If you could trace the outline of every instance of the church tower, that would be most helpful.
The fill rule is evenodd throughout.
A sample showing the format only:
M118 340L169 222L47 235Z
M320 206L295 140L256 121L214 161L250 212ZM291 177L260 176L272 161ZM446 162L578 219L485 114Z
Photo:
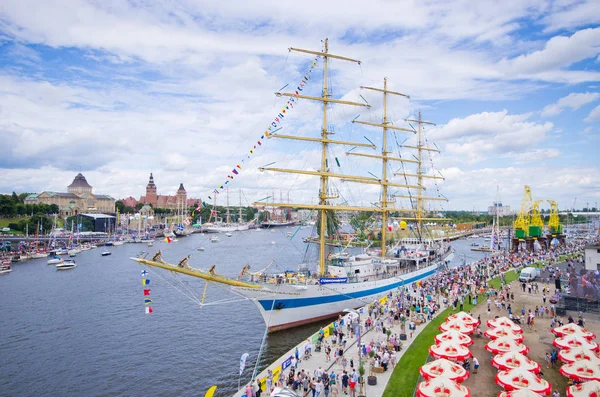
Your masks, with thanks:
M146 188L145 204L151 204L154 206L158 205L157 204L157 189L155 184L154 182L153 175L151 172L148 184Z
M183 185L183 183L180 183L180 187L177 191L177 204L178 208L186 208L187 204L187 193Z

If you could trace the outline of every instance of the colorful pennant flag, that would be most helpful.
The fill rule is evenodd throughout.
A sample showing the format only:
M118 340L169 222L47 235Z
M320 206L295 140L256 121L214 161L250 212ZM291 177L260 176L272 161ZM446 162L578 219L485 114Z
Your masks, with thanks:
M149 298L145 298L147 299L144 299L144 303L147 305L151 304L152 302L153 301Z
M144 289L143 292L144 292L144 296L150 296L150 291L152 290L148 289Z
M148 279L142 278L142 285L148 285L150 284L150 280Z
M170 237L165 237L164 241L168 243L170 243L172 241Z
M141 275L144 277L148 274L147 269L146 271L145 269L141 271Z
M291 96L282 109L273 120L266 130L260 137L261 140L267 137L271 136L273 129L281 129L281 127L277 128L287 114L286 111L295 106L292 105L298 101L300 93L308 83L310 74L317 65L319 57L317 56L312 62L309 68L294 91L294 96ZM262 142L258 140L256 145L253 145L253 148L249 150L249 155L240 161L243 163L246 158L250 159L250 155L253 155L258 146L262 146ZM224 189L224 185L228 184L230 180L234 179L232 175L228 175L227 180L216 189L213 190L216 195L220 193L218 189ZM234 175L238 175L240 173L235 168L231 171ZM237 169L242 169L241 164L236 165ZM206 207L205 203L202 204ZM210 200L212 198L208 196Z
M145 309L145 313L148 314L152 313L153 311L152 307L146 307Z

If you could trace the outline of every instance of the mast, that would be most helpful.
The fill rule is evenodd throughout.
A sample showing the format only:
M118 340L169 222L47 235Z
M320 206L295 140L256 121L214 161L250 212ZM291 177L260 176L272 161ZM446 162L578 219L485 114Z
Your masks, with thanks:
M387 143L387 133L390 126L392 129L415 133L412 130L391 126L387 116L387 98L388 94L410 98L408 95L397 92L387 90L387 78L384 78L383 89L361 86L360 88L384 93L383 94L383 120L381 124L371 123L354 120L353 123L363 124L378 127L382 127L383 133L383 140L381 152L381 156L368 156L366 157L380 158L382 161L382 190L382 199L380 203L382 211L381 246L381 254L383 258L386 253L386 245L388 226L388 205L394 202L393 200L388 200L388 183L387 171L388 161L402 161L402 159L393 158L388 156ZM347 152L346 154L351 155L366 156L360 153Z
M435 126L436 124L422 120L421 112L419 111L417 120L412 119L408 119L405 121L410 122L417 123L417 146L401 145L401 147L415 149L418 151L417 174L410 174L400 173L396 175L412 176L417 178L416 214L415 218L408 218L417 222L417 231L419 238L422 238L422 220L449 220L444 218L429 218L425 217L425 213L424 202L430 200L435 200L448 201L445 198L425 197L422 192L427 189L423 185L423 178L440 179L444 180L445 178L433 175L425 175L422 164L423 162L423 152L428 151L440 153L440 150L429 147L427 147L423 144L422 129L423 124Z
M276 95L323 102L323 120L320 138L299 137L275 134L271 134L271 137L318 142L321 144L321 162L319 171L304 171L261 167L261 171L267 170L271 171L320 176L319 205L300 205L289 203L272 204L281 208L304 208L315 209L320 212L319 261L319 274L324 275L326 271L325 266L325 236L327 228L327 212L336 208L327 201L337 197L329 197L327 190L329 177L348 178L349 181L368 180L379 183L375 178L356 177L329 173L327 165L327 150L329 143L367 147L374 147L371 145L360 143L330 140L327 128L327 104L334 103L365 107L371 107L367 104L347 101L330 98L328 85L329 59L336 59L361 64L358 60L331 54L328 49L328 39L325 39L323 51L315 51L293 48L289 48L289 50L318 56L323 58L324 62L323 75L323 85L321 97L316 97L293 93L276 93ZM261 205L264 203L257 203L254 205Z
M229 203L228 186L226 189L226 224L229 224L230 222L230 214Z
M239 207L238 224L239 224L243 222L242 217L242 193L240 188L239 193Z

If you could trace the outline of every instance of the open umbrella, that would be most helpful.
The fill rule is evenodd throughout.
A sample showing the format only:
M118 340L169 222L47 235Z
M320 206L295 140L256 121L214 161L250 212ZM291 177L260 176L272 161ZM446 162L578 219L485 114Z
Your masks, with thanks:
M530 359L524 355L520 353L516 352L508 352L506 353L498 354L494 356L491 362L493 366L499 370L509 370L517 368L521 368L533 373L538 374L541 370L540 364Z
M439 328L442 332L450 331L451 330L459 332L465 334L472 334L476 328L473 326L464 324L464 323L458 320L450 320L440 325Z
M574 323L570 323L565 325L555 328L550 332L554 333L554 334L559 337L570 335L577 335L587 339L590 340L597 338L595 334L578 325Z
M445 342L457 343L464 346L469 346L474 343L470 337L464 334L454 330L450 330L434 336L435 344Z
M436 359L443 358L450 360L464 360L472 355L468 348L457 343L443 342L438 344L430 346L430 355Z
M600 397L600 382L596 381L590 381L588 382L582 383L574 385L567 387L566 391L567 397Z
M594 380L600 381L600 368L599 363L587 360L583 360L570 364L565 364L558 370L562 375L571 379L578 382L583 382L587 381Z
M505 390L509 391L521 389L528 389L541 395L546 396L550 395L552 386L545 380L530 372L523 369L513 369L508 371L499 371L495 379L497 384Z
M487 323L488 327L493 328L509 328L513 331L519 333L523 333L523 332L522 328L513 322L513 321L506 317L497 317L499 318L492 319L487 321Z
M480 321L469 314L463 311L462 311L448 317L446 321L450 321L457 320L467 325L476 327L476 326L480 324Z
M470 397L470 391L467 387L463 386L456 382L444 377L437 377L424 382L419 383L417 387L417 397L436 397L440 396L447 397Z
M594 351L598 351L599 347L597 343L586 339L580 336L574 335L570 335L557 338L553 341L553 345L561 349L582 348L586 348Z
M448 360L442 358L428 363L420 367L419 371L425 380L427 380L439 377L444 377L460 383L467 379L471 374L461 366Z
M464 382L470 375L469 371L468 371L461 366L445 359L444 357L437 360L429 362L421 367L419 371L424 379L427 380L435 378L444 377L459 383Z
M514 332L510 328L504 327L499 327L497 328L492 328L488 330L484 333L485 336L493 340L503 337L508 337L520 343L524 342L524 337L522 334Z
M500 392L497 397L540 397L540 394L528 389L518 389L520 390L506 391Z
M529 348L525 345L521 344L517 342L513 339L507 337L503 337L491 341L486 344L485 349L494 354L497 354L509 352L518 352L525 355L529 352Z
M599 359L598 354L589 349L579 347L581 348L565 349L560 349L558 353L558 357L562 362L567 363L572 363L583 360L597 361L600 362L600 357Z

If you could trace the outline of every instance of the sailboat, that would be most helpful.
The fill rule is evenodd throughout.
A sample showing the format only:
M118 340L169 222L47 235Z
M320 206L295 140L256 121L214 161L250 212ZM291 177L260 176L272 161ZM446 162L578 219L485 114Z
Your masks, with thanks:
M180 191L185 191L182 182L178 190L177 199L177 213L178 211L177 220L178 223L174 229L173 232L176 237L185 237L191 235L193 231L189 223L191 223L187 214L187 204L185 197L181 197L179 194Z
M290 48L291 51L314 55L323 60L323 88L320 98L297 93L277 93L277 95L322 102L323 124L319 137L293 136L276 133L266 134L272 138L314 142L321 145L321 160L319 170L296 170L261 166L260 171L307 175L319 177L318 204L288 203L269 203L272 207L310 209L319 212L319 256L316 272L309 272L306 265L300 265L297 271L268 273L269 266L257 272L250 272L246 265L236 279L215 273L214 266L207 271L192 267L182 260L177 266L164 261L159 251L150 260L143 257L130 258L140 264L160 268L213 282L230 286L235 293L249 298L257 307L265 322L269 332L281 330L334 317L346 309L358 308L388 294L392 290L412 284L435 274L438 269L447 266L453 255L450 245L443 239L425 239L424 221L438 221L444 218L429 218L424 203L428 200L446 200L439 197L425 197L423 180L427 178L442 179L428 174L422 168L424 152L435 149L429 147L422 141L421 126L428 123L420 119L407 121L418 124L418 130L397 127L387 119L387 98L391 95L404 95L387 89L387 80L384 79L383 88L360 87L383 94L383 119L380 124L353 120L360 124L379 128L383 134L381 154L355 154L367 158L382 160L382 177L370 177L333 173L328 167L328 148L335 145L375 149L374 143L335 141L328 130L327 115L329 105L336 104L369 108L369 104L331 98L328 87L329 59L359 63L357 60L329 53L327 39L323 50L317 51ZM327 255L328 216L335 211L372 212L381 217L381 250L377 253L355 255L343 254ZM336 198L329 187L329 179L341 179L347 182L380 186L382 200L373 207L334 203ZM387 145L388 130L398 130L417 135L417 145L409 148L417 149L418 155L414 158L392 157ZM396 250L387 250L388 224L392 213L404 214L402 218L414 223L412 229L418 237L403 241ZM388 166L389 162L412 163L417 165L417 174L400 173L405 178L417 178L417 184L391 182L388 178ZM388 191L389 187L416 190L416 194L409 195L414 208L396 208ZM265 202L255 202L255 206L266 206Z
M208 233L230 233L236 231L244 231L250 228L251 223L247 222L243 222L242 212L241 191L240 189L239 197L240 201L239 206L238 222L231 222L230 216L229 199L229 191L230 190L226 189L226 198L227 202L226 211L226 222L217 221L211 224L212 223L205 224L203 230ZM215 202L214 211L216 211L216 195L215 198Z
M272 205L272 215L269 215L269 212L265 211L265 214L270 217L262 222L260 226L262 228L273 228L280 227L293 226L297 223L290 219L290 211L284 212L281 207L277 207L274 205ZM273 198L275 198L275 194L273 191ZM288 196L288 204L289 202L289 194ZM279 214L276 213L279 209ZM265 210L267 207L265 203Z
M500 250L501 242L501 235L499 219L499 208L498 203L500 203L499 196L499 189L497 186L497 199L495 203L495 216L493 220L492 230L489 238L484 238L485 241L489 241L489 246L480 246L482 247L475 246L471 248L472 251L485 252L491 253L496 252Z

